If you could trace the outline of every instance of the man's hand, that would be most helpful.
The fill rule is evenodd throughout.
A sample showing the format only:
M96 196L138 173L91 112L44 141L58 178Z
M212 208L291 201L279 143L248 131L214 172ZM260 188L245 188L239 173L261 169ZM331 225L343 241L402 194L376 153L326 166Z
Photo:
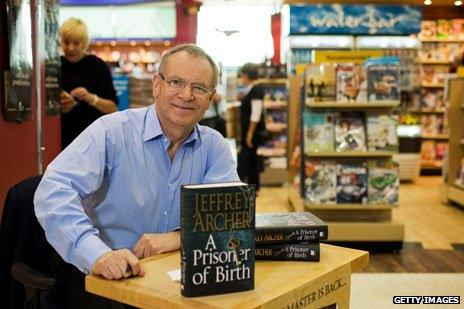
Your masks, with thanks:
M119 279L126 278L132 276L144 276L144 272L140 265L139 259L128 249L119 249L121 250L110 251L105 253L99 257L93 266L92 270L92 274L100 275L107 279L113 280L114 279Z
M140 259L149 257L161 253L174 251L180 249L180 234L177 230L176 232L165 233L161 234L144 234L139 240L133 249L134 254Z

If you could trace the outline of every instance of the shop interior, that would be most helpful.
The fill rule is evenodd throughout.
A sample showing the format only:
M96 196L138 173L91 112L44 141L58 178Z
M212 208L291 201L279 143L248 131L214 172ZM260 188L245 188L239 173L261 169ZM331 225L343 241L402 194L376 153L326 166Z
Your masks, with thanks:
M354 308L391 307L394 295L458 295L464 298L464 100L464 7L461 1L430 0L386 1L344 1L340 5L328 0L311 1L249 0L109 1L54 0L55 15L62 21L70 17L82 18L88 26L91 39L88 51L105 61L110 67L121 110L145 107L153 104L152 81L163 52L180 43L195 43L212 56L220 70L218 114L226 123L226 137L235 159L241 150L240 102L237 98L243 87L239 68L248 61L260 66L258 83L264 87L263 112L267 138L256 149L261 163L260 176L261 188L256 200L256 213L265 213L309 211L328 223L329 231L328 244L369 251L369 265L362 270L352 274L350 306ZM50 93L45 89L47 60L42 50L50 38L44 35L43 16L35 10L43 2L30 0L31 46L33 72L31 92L28 106L8 109L6 73L13 57L9 49L6 3L0 6L0 55L2 116L0 120L1 169L0 184L0 211L10 187L21 180L43 172L61 150L59 105L47 104ZM355 17L342 21L343 7L350 6L365 14L373 9L379 19L371 21L369 33L360 33ZM388 18L395 18L408 20L406 27L389 32ZM323 16L311 27L304 25L306 16L314 12ZM385 11L389 4L401 11Z

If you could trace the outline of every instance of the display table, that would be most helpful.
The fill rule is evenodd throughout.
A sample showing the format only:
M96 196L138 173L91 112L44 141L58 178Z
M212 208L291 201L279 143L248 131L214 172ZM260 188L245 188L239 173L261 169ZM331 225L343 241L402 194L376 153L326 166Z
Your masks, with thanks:
M337 303L339 308L349 308L351 273L362 270L368 263L368 252L340 247L321 244L321 262L305 262L256 261L255 276L255 289L250 291L192 298L186 298L180 295L180 282L173 282L166 272L180 268L180 252L175 252L152 257L141 261L145 271L145 276L116 281L106 280L96 276L87 276L85 282L87 291L119 302L145 308L252 308L259 307L282 308L300 308L304 306L317 307L327 306Z

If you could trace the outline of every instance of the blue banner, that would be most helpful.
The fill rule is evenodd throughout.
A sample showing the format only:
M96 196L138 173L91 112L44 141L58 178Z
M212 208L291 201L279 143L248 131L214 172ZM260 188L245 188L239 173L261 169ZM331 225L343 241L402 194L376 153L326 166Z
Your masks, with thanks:
M408 35L420 32L420 25L422 14L422 9L418 6L402 5L366 5L318 4L313 5L290 5L290 35L313 34L340 34L363 35Z
M118 99L118 107L120 111L127 109L129 106L129 77L126 75L113 74L113 85L116 91L116 92Z
M152 2L158 2L162 0L60 0L60 4L64 6L93 6L114 5L121 5L136 4Z

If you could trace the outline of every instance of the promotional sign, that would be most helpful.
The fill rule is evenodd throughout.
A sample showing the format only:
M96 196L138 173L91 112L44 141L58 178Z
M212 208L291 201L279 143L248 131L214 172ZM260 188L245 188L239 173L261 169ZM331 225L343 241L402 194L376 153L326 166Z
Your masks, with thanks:
M46 115L55 115L60 113L60 92L59 83L61 67L60 55L59 28L59 0L44 0L44 6L45 18L44 18L45 58L45 97Z
M10 71L6 79L5 121L15 121L20 122L30 117L31 111L31 93L32 71L32 49L31 26L31 18L29 0L8 0L7 3L10 64Z
M317 50L319 51L315 51L314 58L314 63L355 63L359 64L364 62L367 58L374 58L383 56L383 50L368 50L346 51L321 51Z
M363 35L408 35L420 32L420 26L422 14L422 9L418 6L402 5L360 5L352 4L348 5L338 4L317 4L313 5L290 5L290 35L311 34L340 34Z
M126 75L113 75L113 85L116 91L116 92L118 99L118 107L120 111L123 110L127 109L129 106L129 77Z

